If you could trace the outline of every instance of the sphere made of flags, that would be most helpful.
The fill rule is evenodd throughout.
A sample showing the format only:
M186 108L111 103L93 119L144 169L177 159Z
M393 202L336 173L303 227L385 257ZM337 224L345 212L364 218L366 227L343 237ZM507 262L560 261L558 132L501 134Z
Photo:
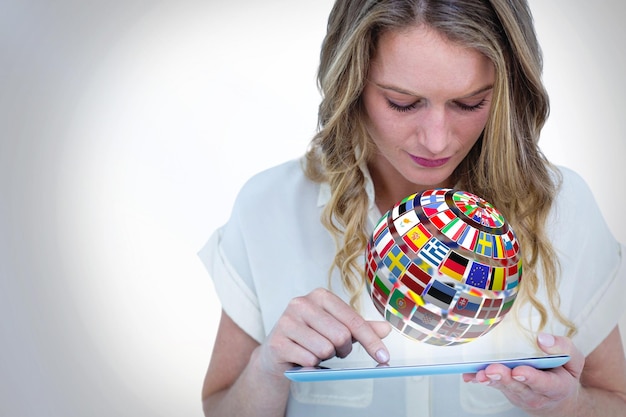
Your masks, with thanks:
M368 243L366 254L367 287L376 308L396 329L409 338L435 345L454 345L469 342L487 333L502 320L510 310L516 298L522 273L521 252L514 232L501 213L487 201L469 192L450 189L431 189L405 198L381 217Z

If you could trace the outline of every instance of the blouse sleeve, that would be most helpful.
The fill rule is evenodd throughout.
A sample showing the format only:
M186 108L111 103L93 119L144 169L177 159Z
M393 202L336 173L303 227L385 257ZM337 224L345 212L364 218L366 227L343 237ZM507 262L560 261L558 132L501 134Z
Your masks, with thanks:
M563 183L556 212L552 219L551 232L560 263L561 275L560 291L562 306L577 327L577 334L572 338L577 347L586 355L590 354L608 335L617 325L626 308L623 298L626 293L626 267L624 261L624 247L617 242L603 217L590 189L581 177L568 169L561 169L563 176Z
M250 269L245 256L239 256L245 253L245 243L242 237L241 226L238 220L237 211L235 210L228 223L214 232L212 236L198 254L212 278L216 292L222 304L222 310L245 332L261 344L264 339L265 334L260 306L251 275L245 272ZM226 254L231 254L230 259Z
M290 300L326 284L326 274L334 252L332 239L319 220L321 209L317 203L320 187L306 178L302 170L300 161L296 159L256 174L246 182L237 196L228 222L214 234L199 254L214 282L215 288L225 313L250 336L261 344L284 311Z
M588 304L582 308L574 319L574 323L578 326L578 332L574 337L574 342L585 355L590 354L608 335L619 323L620 319L624 312L624 295L626 291L626 269L623 257L624 245L616 245L618 264L610 272L605 282L596 289L595 293L589 294Z

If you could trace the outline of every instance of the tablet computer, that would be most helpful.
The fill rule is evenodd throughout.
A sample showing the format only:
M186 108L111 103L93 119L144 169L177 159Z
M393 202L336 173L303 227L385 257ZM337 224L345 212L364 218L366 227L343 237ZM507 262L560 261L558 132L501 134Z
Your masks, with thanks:
M551 355L530 357L522 355L499 355L495 357L486 357L468 361L441 360L428 363L415 360L409 361L391 361L387 364L378 364L372 360L371 362L364 362L336 361L332 366L302 367L297 366L286 371L285 376L293 381L304 382L335 380L382 378L389 377L423 376L427 375L475 373L493 363L500 363L510 368L524 365L534 367L538 369L549 369L563 365L570 359L569 355Z

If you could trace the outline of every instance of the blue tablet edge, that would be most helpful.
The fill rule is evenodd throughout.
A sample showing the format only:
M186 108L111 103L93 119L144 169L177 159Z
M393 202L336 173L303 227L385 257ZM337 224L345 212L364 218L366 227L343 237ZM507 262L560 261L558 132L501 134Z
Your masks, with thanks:
M288 379L299 382L310 382L335 380L364 379L432 375L449 374L475 373L493 363L500 363L510 368L524 365L534 367L538 369L547 369L559 367L566 363L570 359L569 355L550 355L546 356L466 362L392 366L383 365L367 367L353 367L331 368L318 367L312 368L294 367L284 373Z

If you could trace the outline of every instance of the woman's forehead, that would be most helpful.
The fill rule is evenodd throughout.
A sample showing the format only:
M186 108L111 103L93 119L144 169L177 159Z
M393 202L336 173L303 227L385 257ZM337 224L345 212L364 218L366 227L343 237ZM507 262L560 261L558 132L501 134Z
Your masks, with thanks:
M376 83L419 95L437 91L451 93L455 96L471 95L480 89L493 84L495 77L495 70L492 62L476 49L453 42L435 30L425 25L419 25L406 29L389 31L382 34L378 41L376 52L370 65L369 78Z

